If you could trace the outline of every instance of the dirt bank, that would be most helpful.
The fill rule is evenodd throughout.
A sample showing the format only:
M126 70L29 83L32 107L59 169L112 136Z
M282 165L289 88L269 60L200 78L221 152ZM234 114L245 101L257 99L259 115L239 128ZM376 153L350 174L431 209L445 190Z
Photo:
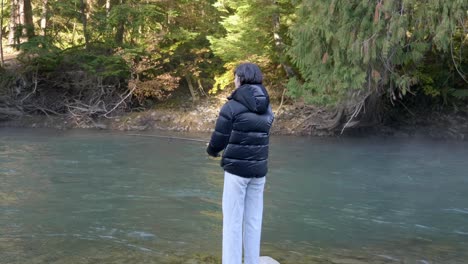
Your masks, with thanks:
M110 118L102 118L91 121L78 120L64 116L25 115L1 122L0 127L58 128L56 129L89 128L108 129L126 131L161 130L195 132L212 132L223 100L213 99L201 101L195 104L189 103L175 106L171 105L165 105L144 111L127 113L118 117ZM332 136L335 132L320 128L317 124L326 124L325 116L321 116L324 110L310 106L298 105L284 105L278 110L278 106L273 106L276 116L272 133L284 135L303 135Z
M384 124L343 130L339 128L330 129L333 123L333 113L324 108L296 103L279 106L273 104L273 109L275 113L275 121L272 130L272 134L279 135L337 136L383 136L403 138L414 137L421 137L437 139L449 139L464 140L468 139L468 107L456 111L418 112L406 115L397 120L391 120ZM0 127L55 128L59 129L88 128L107 129L125 131L146 131L157 130L195 132L209 132L213 130L220 107L225 101L224 97L215 97L195 103L169 103L144 111L127 113L117 117L107 119L103 118L91 121L78 120L62 116L25 116L17 117L11 120L0 122Z

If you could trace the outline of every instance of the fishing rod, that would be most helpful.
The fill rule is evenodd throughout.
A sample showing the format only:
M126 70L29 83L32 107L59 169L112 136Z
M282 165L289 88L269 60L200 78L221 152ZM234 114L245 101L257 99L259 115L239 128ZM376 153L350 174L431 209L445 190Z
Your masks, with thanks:
M210 141L199 139L188 138L182 137L167 136L155 135L137 134L132 133L134 134L126 134L127 136L131 136L146 137L159 138L173 140L173 139L178 140L182 140L196 142L208 144L209 142ZM210 159L219 160L221 159L221 156L215 157L211 157L209 156Z
M138 134L127 134L125 135L131 136L146 137L159 138L173 140L182 140L196 142L205 143L209 143L209 141L200 139L187 138L183 137L167 136L156 135Z

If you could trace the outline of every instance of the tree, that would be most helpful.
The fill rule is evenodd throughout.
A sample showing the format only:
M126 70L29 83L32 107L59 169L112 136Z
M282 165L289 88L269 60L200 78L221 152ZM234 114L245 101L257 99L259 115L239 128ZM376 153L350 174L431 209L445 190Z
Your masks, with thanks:
M31 2L31 0L19 0L19 12L20 24L22 25L23 29L23 36L25 36L27 40L35 36L34 35L33 13Z
M391 100L399 100L409 93L415 93L411 89L420 83L418 67L431 52L442 53L450 57L450 48L454 42L454 35L458 29L465 28L466 33L468 2L464 1L414 0L379 0L371 4L367 1L354 0L350 1L331 0L325 1L304 0L298 5L297 21L290 31L292 42L289 54L296 67L300 70L302 80L295 78L290 81L289 86L292 95L306 97L312 102L330 105L336 105L346 99L347 116L352 119L361 114L364 120L367 116L374 121L379 118L380 97L384 95ZM463 45L467 45L466 40Z
M42 9L40 25L41 31L42 36L46 36L47 25L48 17L48 0L42 0Z
M0 8L1 8L0 13L1 11L0 20L0 66L3 67L4 67L4 61L3 44L3 24L4 6L4 0L1 0L1 3Z
M239 62L248 60L259 64L274 76L294 75L292 68L289 65L289 61L285 51L287 37L286 34L288 25L293 11L293 7L289 1L279 0L262 0L258 1L248 0L235 1L231 0L216 1L216 6L223 14L223 19L221 23L225 30L226 34L219 36L214 36L210 37L211 47L215 53L225 61L226 74L218 76L217 83L221 89L232 82L232 69ZM285 71L281 73L276 70L276 65L282 65Z
M9 35L8 40L8 44L11 46L18 44L19 44L19 40L17 31L18 23L19 25L18 18L18 0L11 0L10 16Z
M9 37L8 45L16 45L20 44L21 40L26 41L34 37L34 32L33 15L31 3L31 0L11 0L10 30Z
M85 48L88 49L89 45L89 34L87 25L88 23L88 14L87 10L89 10L87 7L87 1L85 0L81 0L80 11L81 9L81 16L83 28L83 33L85 41Z
M123 44L124 35L125 31L125 27L126 17L124 16L119 16L119 18L117 22L115 37L115 43L120 46ZM120 5L122 5L125 3L124 0L120 0Z
M173 71L176 76L181 76L185 81L186 86L190 92L193 101L196 101L201 96L205 95L205 86L212 86L212 81L215 73L219 72L221 65L220 59L216 58L210 48L210 44L207 38L208 34L218 34L221 30L219 23L219 12L213 6L214 1L206 0L197 2L191 1L184 0L180 1L174 1L166 3L167 23L163 24L163 30L167 32L166 39L160 44L164 52L163 58L169 62L164 65L165 69ZM201 21L200 17L207 17Z

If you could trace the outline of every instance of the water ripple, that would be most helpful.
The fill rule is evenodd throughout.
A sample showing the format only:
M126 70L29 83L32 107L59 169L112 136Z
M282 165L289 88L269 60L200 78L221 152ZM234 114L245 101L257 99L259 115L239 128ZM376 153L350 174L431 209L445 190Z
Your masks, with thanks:
M153 234L141 231L134 231L129 233L128 232L128 236L133 237L147 239L157 237Z
M387 255L375 255L382 258L383 258L387 260L396 261L394 262L399 262L400 260L400 259Z
M433 230L437 230L437 228L427 226L418 224L415 224L415 228L416 227L423 229Z
M468 208L447 208L449 209L444 209L444 211L453 212L463 214L468 214Z
M468 232L458 231L460 230L455 230L454 233L456 234L463 235L467 235L468 237Z

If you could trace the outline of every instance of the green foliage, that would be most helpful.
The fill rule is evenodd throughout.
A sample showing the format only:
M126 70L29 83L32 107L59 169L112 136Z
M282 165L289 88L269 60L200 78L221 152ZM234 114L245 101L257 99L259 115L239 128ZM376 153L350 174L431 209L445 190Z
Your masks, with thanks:
M199 90L205 90L205 87L212 88L214 76L222 70L222 61L215 55L210 47L210 43L207 38L208 34L212 34L216 35L221 29L221 25L217 23L219 19L219 12L212 5L214 1L177 1L170 7L168 15L170 23L166 25L169 30L164 36L157 47L151 47L152 52L157 52L160 56L159 62L162 70L167 73L185 80L184 84L189 80L193 81L198 86ZM199 19L206 16L206 19Z
M0 97L7 96L10 92L10 88L16 79L14 74L9 71L5 70L4 68L0 68Z
M128 40L134 44L138 43L143 45L147 39L147 35L155 31L159 31L162 29L165 18L164 10L159 6L154 3L141 1L129 1L129 2L113 6L110 12L107 20L103 11L100 17L96 16L94 22L102 28L110 28L110 33L114 33L113 29L118 28L121 23L128 34ZM114 35L112 34L108 37L108 41L114 41Z
M50 39L46 37L36 36L28 41L20 44L19 49L21 52L17 59L23 63L26 67L26 72L31 66L35 69L39 68L43 71L52 71L56 69L60 64L62 60L62 56L59 55L60 49L55 46L51 43Z
M456 89L458 90L453 90L452 92L453 96L454 96L459 99L467 99L468 97L468 89Z
M43 2L33 0L34 25L38 27L45 10L47 20L45 35L34 37L18 46L22 53L18 58L25 66L24 71L44 74L42 78L55 78L65 71L77 71L106 80L119 80L124 88L137 84L136 94L140 101L165 99L170 92L191 82L201 90L212 88L210 92L214 93L232 85L234 68L241 62L249 61L259 64L264 72L268 87L282 91L282 85L287 83L288 95L315 104L334 105L355 93L365 95L371 93L384 94L393 100L411 94L433 97L445 104L452 100L464 99L468 76L467 0L446 1L434 0L378 0L373 2L358 0L291 1L287 0L128 0L110 1L110 8L106 8L106 1L88 0L83 9L81 0L58 1L50 0L44 10ZM285 66L291 62L299 74L285 81ZM4 30L8 32L10 1L5 1ZM21 37L22 25L17 25L17 37ZM43 32L35 28L36 33Z
M443 88L427 71L421 71L421 64L428 60L429 56L450 56L454 40L453 35L461 28L466 27L468 2L462 1L415 0L397 1L380 0L372 3L358 0L346 1L333 0L323 1L306 0L299 4L297 14L297 23L291 28L290 35L293 41L288 53L299 70L303 79L301 84L296 80L291 81L288 86L292 95L301 96L305 95L304 91L309 91L312 96L312 101L324 104L334 104L345 98L354 91L383 92L394 99L403 97L418 84L426 93L435 96L440 95ZM454 70L445 68L444 73L454 74ZM460 46L466 49L467 44L465 40Z
M468 49L466 48L467 40L462 37L461 31L459 28L458 31L454 36L449 53L442 52L435 50L429 51L417 68L414 75L419 79L414 91L421 90L423 94L434 98L440 98L445 105L450 101L463 100L467 98L464 91L465 91L467 84L466 80L468 69Z
M49 8L48 17L48 26L46 29L46 34L51 37L51 40L54 45L62 49L74 47L75 46L84 44L84 37L82 34L82 15L80 12L80 0L70 0L68 1L48 1L49 3L47 7Z
M104 78L119 78L140 83L142 87L140 95L160 99L159 90L169 87L171 91L180 86L180 80L188 76L202 89L211 88L214 82L214 75L220 73L222 62L211 50L207 35L218 35L221 30L219 11L213 6L214 0L189 1L185 0L171 0L153 1L133 0L111 1L108 9L105 1L88 0L83 8L81 0L61 1L49 0L45 10L41 1L36 2L34 11L36 22L41 20L44 10L47 14L47 26L44 36L38 36L20 45L21 53L19 58L26 68L24 72L35 72L50 73L47 78L56 78L55 73L63 71L82 71L93 76ZM89 41L85 44L85 31ZM150 87L156 87L153 91Z
M226 32L221 35L214 35L209 37L213 51L218 56L225 62L223 73L216 76L216 84L211 92L215 92L223 89L232 83L232 72L236 65L242 62L247 61L259 64L265 64L269 68L269 64L278 64L280 60L278 52L275 46L274 33L281 34L285 38L286 28L275 29L274 21L274 17L277 16L282 20L278 21L281 25L288 24L293 8L289 1L249 0L236 1L232 0L219 0L215 5L222 14L222 19L221 24Z
M103 77L114 77L128 79L130 78L130 70L125 60L118 56L111 56L104 54L94 54L84 53L81 51L76 51L72 52L68 52L64 54L63 63L67 65L75 65L86 72L96 76Z
M210 91L211 95L216 93L220 90L222 90L231 85L233 85L234 79L234 75L233 73L237 64L236 62L229 62L231 63L226 63L224 66L225 71L222 74L215 76L215 83L213 87Z
M26 66L25 71L37 71L41 73L67 71L81 70L91 75L104 78L112 77L130 79L130 69L125 60L121 57L108 54L108 47L96 45L92 47L92 52L79 48L74 48L65 50L61 50L53 45L47 37L35 37L29 41L21 44L20 47L21 53L17 58Z

